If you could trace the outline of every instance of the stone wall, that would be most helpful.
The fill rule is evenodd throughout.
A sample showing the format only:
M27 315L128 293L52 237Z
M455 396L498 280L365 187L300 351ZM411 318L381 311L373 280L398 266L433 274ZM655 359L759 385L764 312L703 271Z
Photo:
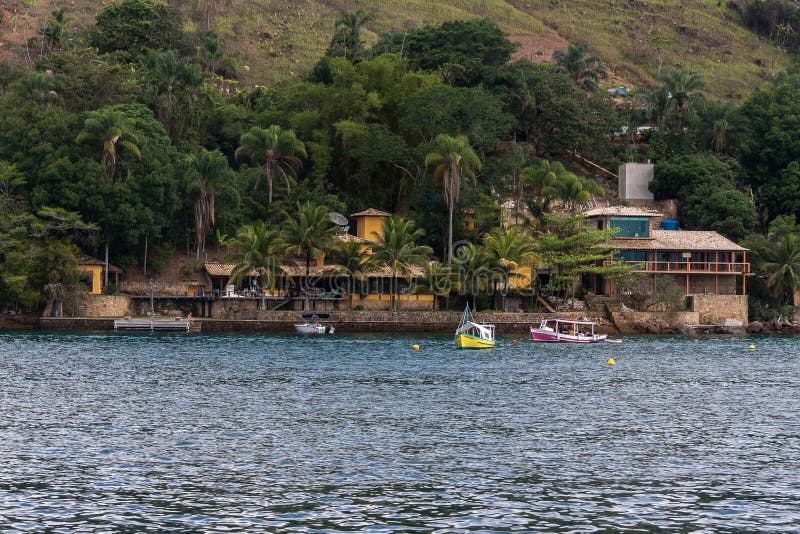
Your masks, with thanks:
M700 324L720 324L726 319L735 319L740 321L745 325L749 323L748 314L747 295L702 295L698 294L688 296L690 309L698 313Z
M66 317L121 317L131 312L130 307L130 297L126 295L87 295L65 302L63 306L63 312Z
M670 312L644 312L633 311L622 313L623 317L628 321L632 323L641 322L663 321L675 328L686 325L696 325L700 324L700 313L692 311ZM633 333L637 331L634 329L627 330L623 329L622 333Z
M366 311L351 312L333 311L325 322L334 326L337 332L417 332L452 333L463 316L463 312L443 311L418 311L414 312ZM302 321L299 313L290 311L255 311L235 320L200 320L202 332L261 331L291 332L295 323ZM528 334L530 326L537 326L543 318L554 318L558 317L579 319L587 316L587 312L571 312L555 314L518 313L474 313L475 321L494 323L499 334ZM589 315L589 318L600 323L598 330L603 331L607 328L603 325L604 321L603 317Z

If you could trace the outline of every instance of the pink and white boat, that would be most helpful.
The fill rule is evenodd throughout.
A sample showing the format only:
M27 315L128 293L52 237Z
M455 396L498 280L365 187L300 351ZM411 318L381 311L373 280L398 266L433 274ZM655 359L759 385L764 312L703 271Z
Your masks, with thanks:
M538 328L534 327L530 327L532 341L543 342L589 343L613 340L606 340L607 335L603 334L595 334L594 330L596 323L589 321L582 321L567 319L543 319Z

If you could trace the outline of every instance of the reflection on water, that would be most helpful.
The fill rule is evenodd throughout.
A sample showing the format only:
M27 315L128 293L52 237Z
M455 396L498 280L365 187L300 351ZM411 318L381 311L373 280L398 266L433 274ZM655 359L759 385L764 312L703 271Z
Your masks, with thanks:
M183 530L323 531L391 531L667 529L796 530L800 520L800 365L797 360L800 338L758 338L756 352L747 351L750 339L629 338L621 345L553 346L503 340L492 351L458 352L448 337L334 336L315 338L275 336L85 335L37 333L0 333L0 526L21 530L137 530L155 526Z

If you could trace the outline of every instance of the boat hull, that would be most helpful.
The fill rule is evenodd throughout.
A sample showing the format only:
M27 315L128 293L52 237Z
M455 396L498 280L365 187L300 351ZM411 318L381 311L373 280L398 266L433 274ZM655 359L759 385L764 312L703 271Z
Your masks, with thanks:
M544 330L532 327L530 330L533 341L538 342L553 342L585 344L601 342L605 340L607 336L604 334L595 334L590 336L582 335L572 335L561 333L557 333L551 330Z
M455 334L455 344L458 349L485 349L495 347L495 341L481 338L465 334Z
M297 333L313 335L318 334L333 334L334 330L334 327L314 324L294 324L294 327Z

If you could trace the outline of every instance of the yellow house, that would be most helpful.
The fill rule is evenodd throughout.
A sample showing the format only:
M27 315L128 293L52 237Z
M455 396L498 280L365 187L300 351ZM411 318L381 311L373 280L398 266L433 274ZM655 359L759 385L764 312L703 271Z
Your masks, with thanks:
M392 216L390 213L372 208L351 215L356 221L356 236L363 239L370 240L374 240L377 236L382 236L382 222L384 218Z
M87 285L90 293L96 295L101 294L103 289L104 272L105 262L88 256L83 256L78 259L76 269L83 274L82 279ZM109 264L109 274L114 274L114 284L119 284L119 279L120 269L114 266Z

